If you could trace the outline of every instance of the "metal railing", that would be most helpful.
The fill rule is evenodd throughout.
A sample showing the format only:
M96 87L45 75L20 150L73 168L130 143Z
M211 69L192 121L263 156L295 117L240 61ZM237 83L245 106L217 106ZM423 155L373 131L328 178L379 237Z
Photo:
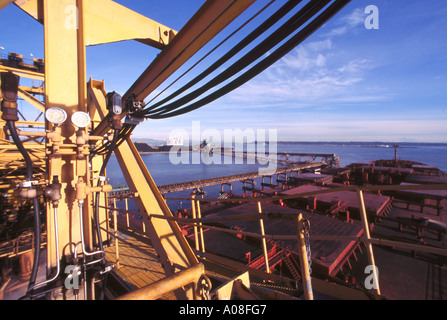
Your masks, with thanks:
M375 271L376 266L373 249L373 245L385 246L423 252L447 257L447 249L407 243L371 237L363 193L369 191L447 190L447 185L443 184L435 185L396 185L348 186L301 193L292 195L285 195L262 198L230 198L226 199L212 198L198 198L192 193L190 198L166 198L166 200L190 200L192 205L192 218L148 214L116 208L116 202L113 208L106 208L118 212L141 215L143 226L152 219L162 219L174 221L180 224L194 226L194 237L196 250L205 252L204 233L204 224L216 222L235 221L245 221L260 220L260 233L249 232L206 225L207 229L215 230L238 235L261 239L263 243L264 258L267 271L269 273L267 248L265 240L297 240L300 251L300 260L303 272L302 279L306 299L313 299L307 256L306 245L302 225L303 218L301 214L283 213L262 213L262 202L269 202L291 200L301 197L345 191L353 191L357 193L357 199L360 210L360 216L363 232L362 236L338 236L311 234L312 240L335 241L354 241L365 245L367 252L368 261ZM221 203L228 202L237 203L256 202L258 206L258 212L224 217L201 217L201 202L208 202ZM293 235L269 235L264 232L263 223L265 219L282 220L294 220L298 222L297 234ZM378 276L374 271L373 273L374 280L377 285L374 290L376 295L381 295Z

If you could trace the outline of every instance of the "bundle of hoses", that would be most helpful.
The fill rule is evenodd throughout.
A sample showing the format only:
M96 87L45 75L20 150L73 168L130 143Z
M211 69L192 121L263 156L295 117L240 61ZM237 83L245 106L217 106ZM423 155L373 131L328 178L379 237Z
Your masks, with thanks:
M172 102L168 103L207 77L253 42L258 39L302 2L301 0L289 0L279 9L204 71L179 89L162 100L135 113L131 116L149 119L162 119L177 116L200 108L229 93L247 82L265 70L283 57L317 30L346 5L351 0L311 0L272 33L241 58L215 77L197 89ZM211 89L215 88L242 71L261 58L261 60L230 82L199 100L192 102ZM137 125L124 124L120 132L117 145L121 144L126 137L130 135ZM93 151L98 154L104 153L110 145L106 145ZM282 41L286 41L275 49ZM266 56L273 49L272 53Z
M204 71L175 92L158 102L132 114L135 118L162 119L177 116L200 108L229 93L247 82L265 70L283 57L317 30L347 4L351 0L311 0L273 32L242 57L212 79L197 89L172 102L168 103L204 79L256 40L261 38L266 32L300 4L302 0L289 0L273 14ZM137 125L124 124L120 132L117 145L121 144L126 137L130 135ZM261 60L230 82L199 100L192 102L202 95L233 77L260 59ZM109 143L93 151L96 155L103 153L108 149ZM266 54L274 49L270 55Z
M107 153L102 165L99 175L99 177L100 177L104 176L106 167L113 152L116 146L119 136L120 130L116 129L115 128L111 146L107 149ZM100 220L99 213L99 202L100 194L98 191L95 195L95 217L96 231L98 239L98 243L100 251L103 251L103 245L101 237L101 231L99 221ZM97 186L99 187L101 183L101 180L98 180Z
M40 221L40 208L39 199L36 197L33 198L34 216L35 229L34 232L34 259L27 293L30 293L31 289L34 285L36 281L40 259L41 234ZM26 182L31 184L33 171L33 164L31 159L28 153L24 147L22 142L20 139L16 129L14 121L7 121L7 126L9 130L11 136L18 149L24 158L26 165Z

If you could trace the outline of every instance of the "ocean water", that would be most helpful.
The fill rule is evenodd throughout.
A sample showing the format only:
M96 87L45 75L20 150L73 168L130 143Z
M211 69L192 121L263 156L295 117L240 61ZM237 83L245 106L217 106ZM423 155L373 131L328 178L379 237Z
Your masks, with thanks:
M222 157L219 163L206 164L206 159L197 160L198 154L189 153L182 163L176 164L172 162L168 153L156 153L152 154L143 154L142 158L156 184L161 185L245 173L258 171L260 167L266 168L268 164L254 163L247 163L247 159L242 161L229 157ZM394 158L394 151L393 144L376 143L277 143L277 152L302 153L313 153L336 154L340 159L340 165L345 166L352 163ZM435 166L447 173L447 144L430 144L400 143L397 152L397 157L402 160L409 160ZM107 175L113 187L127 186L115 157L112 156L107 167ZM168 200L168 205L172 210L190 208L190 201ZM207 198L217 198L221 190L221 185L203 188ZM189 197L190 190L166 194L167 198ZM241 182L232 182L233 193L241 195L243 191ZM130 211L137 209L133 204L129 204ZM261 178L255 180L260 189Z

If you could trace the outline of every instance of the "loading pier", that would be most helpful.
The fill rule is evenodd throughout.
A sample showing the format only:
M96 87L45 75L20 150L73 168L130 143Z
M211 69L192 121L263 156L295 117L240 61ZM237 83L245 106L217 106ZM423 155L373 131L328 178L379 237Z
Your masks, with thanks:
M261 174L259 171L234 175L204 179L158 186L160 193L164 194L174 192L187 190L191 190L208 186L219 185L217 184L225 185L234 182L248 180L263 177L269 177L273 175L279 175L288 173L299 172L303 170L320 168L325 164L321 162L316 163L307 163L279 168L271 175L266 176ZM121 187L112 190L110 194L111 197L121 197L130 193L129 189L126 187Z

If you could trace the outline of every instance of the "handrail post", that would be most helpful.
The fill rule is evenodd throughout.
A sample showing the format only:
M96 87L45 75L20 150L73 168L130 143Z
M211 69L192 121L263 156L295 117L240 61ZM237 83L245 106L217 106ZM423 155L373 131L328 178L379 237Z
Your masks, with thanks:
M264 223L263 219L260 219L260 226L262 238L262 242L264 254L265 264L267 274L268 273L270 273L269 263L268 258L268 253L265 235ZM261 214L262 214L262 210L261 203L259 200L258 205L258 213Z
M205 269L203 263L198 263L169 277L162 279L137 290L126 294L117 298L117 300L155 300L160 298L167 293L181 288L187 286L199 287L201 280L207 278L202 278L205 274ZM196 294L194 299L199 300L203 298Z
M113 209L114 227L114 232L115 244L116 262L116 266L118 270L120 268L119 255L118 239L117 220L117 210L114 210ZM113 203L114 209L116 209L116 198L113 198Z
M199 222L199 232L200 238L201 250L204 254L205 252L204 236L203 231L202 222ZM200 219L202 218L201 215L200 200L196 200L197 208L197 218Z
M368 260L369 264L373 267L373 279L376 286L375 289L377 295L381 295L380 291L378 275L376 271L377 269L375 263L374 255L371 240L370 232L369 228L367 215L364 202L363 191L359 188L357 191L358 199L360 207L360 213L366 240L365 239L365 244L367 252Z
M126 196L125 200L125 204L126 216L126 221L127 229L131 228L130 227L129 217L129 213L127 212L128 210L128 199Z
M195 193L193 192L190 197L191 197L191 201L192 213L193 219L196 219L196 214ZM198 252L199 250L198 233L197 224L194 224L193 230L194 230L195 248Z
M305 236L304 232L305 232L303 223L303 219L302 214L299 214L297 220L297 231L298 245L301 268L303 286L304 288L304 292L306 300L313 300L313 293L309 268L308 256L307 252Z

